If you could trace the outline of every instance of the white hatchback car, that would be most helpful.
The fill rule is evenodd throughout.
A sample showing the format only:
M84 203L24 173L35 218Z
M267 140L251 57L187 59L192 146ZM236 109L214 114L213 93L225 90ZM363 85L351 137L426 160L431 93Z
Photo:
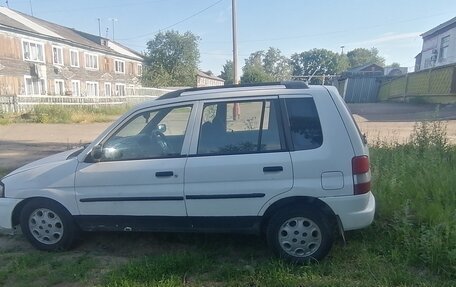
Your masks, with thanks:
M11 228L20 225L24 235L36 248L44 250L64 250L72 246L80 231L150 231L246 232L266 235L269 244L278 256L294 262L306 262L312 259L320 260L329 252L336 232L366 227L372 222L375 210L375 200L370 187L371 183L367 145L344 102L334 87L308 86L301 81L257 85L194 89L175 91L133 109L121 117L88 146L54 155L28 164L6 175L0 182L0 228Z

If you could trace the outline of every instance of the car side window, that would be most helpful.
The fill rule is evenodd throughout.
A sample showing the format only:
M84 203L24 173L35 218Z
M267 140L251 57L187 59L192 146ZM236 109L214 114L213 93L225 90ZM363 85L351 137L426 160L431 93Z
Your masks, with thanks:
M180 156L189 119L192 108L191 106L186 106L182 107L172 107L164 108L152 111L146 111L138 114L129 120L118 130L103 144L101 161L132 160L171 157Z
M285 100L290 127L290 131L293 145L295 150L305 150L314 149L320 147L323 142L323 138L320 120L317 111L314 100L311 98L291 98Z
M281 151L283 146L278 126L279 126L278 119L276 112L276 101L266 100L260 100L256 101L224 102L204 104L203 114L198 145L198 154L204 155L217 154L230 154L251 153L273 151Z

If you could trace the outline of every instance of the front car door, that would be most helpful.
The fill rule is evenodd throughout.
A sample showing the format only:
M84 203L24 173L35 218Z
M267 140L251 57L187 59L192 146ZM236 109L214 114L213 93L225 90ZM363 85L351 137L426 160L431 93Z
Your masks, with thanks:
M141 110L133 114L106 136L84 162L80 163L77 169L75 180L75 190L80 214L77 218L84 229L131 230L166 230L178 227L183 228L187 226L185 205L183 192L184 172L190 136L187 132L194 116L193 104L187 104ZM94 161L93 156L100 158Z
M272 198L291 189L293 181L291 159L285 145L277 96L261 98L202 101L199 107L201 118L195 124L190 152L185 171L185 195L188 214L195 228L205 230L233 230L252 229L259 221L258 214L262 206Z

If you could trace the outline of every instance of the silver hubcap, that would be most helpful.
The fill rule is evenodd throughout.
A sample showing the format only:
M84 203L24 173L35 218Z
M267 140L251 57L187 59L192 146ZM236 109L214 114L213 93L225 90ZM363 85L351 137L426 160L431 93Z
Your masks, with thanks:
M321 246L322 238L320 228L310 219L303 217L297 217L286 220L279 230L278 237L279 243L282 249L288 254L295 257L302 257L311 256Z
M64 230L62 221L56 213L51 210L45 208L41 208L36 210L29 216L29 229L34 238L41 243L50 245L58 242L62 238Z

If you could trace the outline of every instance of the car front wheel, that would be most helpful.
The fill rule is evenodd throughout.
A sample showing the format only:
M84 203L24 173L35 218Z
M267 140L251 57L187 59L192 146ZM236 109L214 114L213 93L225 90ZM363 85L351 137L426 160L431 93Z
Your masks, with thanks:
M64 207L54 201L43 199L34 199L26 203L21 212L20 219L21 231L34 247L41 250L53 251L66 250L71 248L77 237L78 233L78 228L75 224L71 215Z
M329 252L333 243L333 233L329 226L327 218L323 213L315 209L304 206L297 208L285 209L280 211L273 216L269 222L267 233L268 244L279 257L287 260L293 263L306 263L323 259Z

